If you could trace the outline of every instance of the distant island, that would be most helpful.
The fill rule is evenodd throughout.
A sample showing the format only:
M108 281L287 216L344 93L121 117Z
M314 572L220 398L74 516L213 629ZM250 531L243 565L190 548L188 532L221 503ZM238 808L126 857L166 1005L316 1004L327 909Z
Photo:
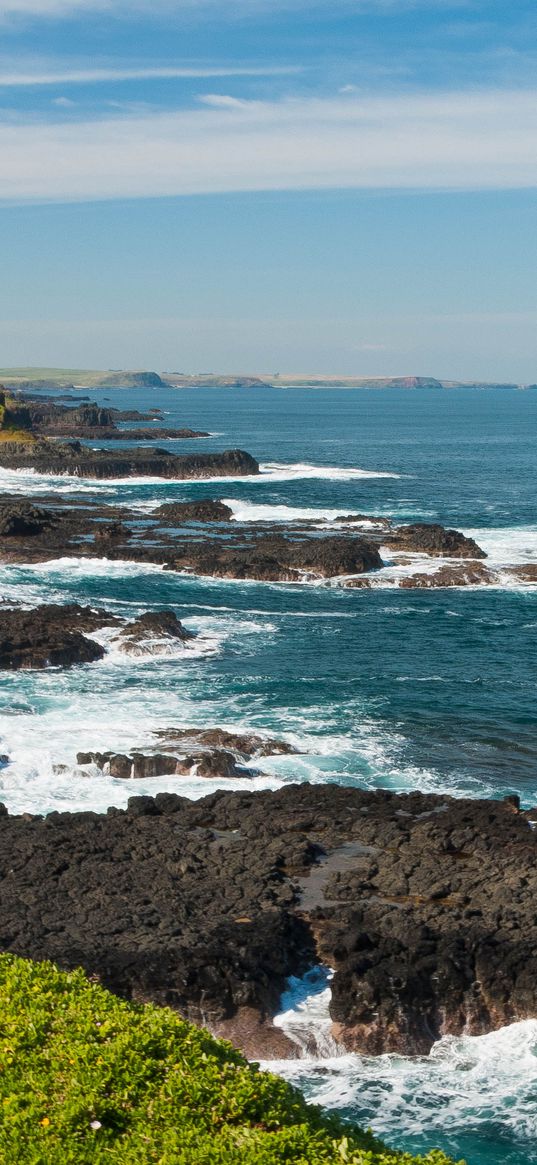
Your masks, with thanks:
M386 377L360 377L313 374L289 374L285 373L265 374L244 373L224 374L216 372L194 373L123 369L87 370L59 368L27 367L0 368L0 381L12 391L76 391L82 389L104 389L125 388L156 389L164 387L181 388L242 388L273 387L282 389L303 388L347 388L373 390L394 389L414 390L418 389L449 390L460 388L473 388L481 390L499 388L519 390L536 389L537 383L493 382L470 380L460 381L413 375Z

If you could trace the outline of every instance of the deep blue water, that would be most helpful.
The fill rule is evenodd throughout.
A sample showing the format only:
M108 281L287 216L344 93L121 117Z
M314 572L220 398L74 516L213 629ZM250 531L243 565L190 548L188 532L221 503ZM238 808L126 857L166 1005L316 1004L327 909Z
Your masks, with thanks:
M181 577L142 566L75 561L0 569L3 590L7 598L93 601L130 613L170 605L200 637L191 657L124 662L112 655L105 663L64 673L15 674L4 679L0 693L0 752L10 753L13 762L0 775L0 797L14 810L123 804L133 788L106 778L90 780L72 772L77 748L126 747L146 744L153 728L190 724L248 725L286 733L309 748L309 756L269 761L265 784L310 779L498 797L517 791L526 805L537 804L536 700L537 589L508 582L495 588L410 591L389 585L368 591L322 586L257 584ZM139 504L204 495L231 499L239 516L261 518L309 511L380 514L404 520L438 521L473 533L498 565L537 560L537 518L535 510L537 392L300 390L118 390L91 395L100 401L124 407L162 406L166 425L188 425L218 434L202 442L167 444L179 450L243 447L272 467L262 478L195 483L161 482L90 483L17 478L16 487L35 493L47 488ZM482 1044L468 1040L461 1051L450 1048L441 1075L450 1096L432 1088L434 1070L427 1062L421 1071L390 1063L380 1092L391 1097L381 1132L413 1150L435 1142L474 1165L520 1165L537 1161L537 1030L520 1024L499 1053L500 1032L472 1067L463 1066ZM371 1122L379 1106L377 1072L356 1059L330 1091L328 1101ZM524 1084L511 1096L504 1071L524 1061ZM301 1082L326 1099L326 1082L319 1070ZM177 787L179 779L163 779L138 788ZM201 795L214 785L192 781L191 795ZM487 1109L481 1092L494 1089L495 1103ZM355 469L395 476L352 476ZM60 761L69 767L61 776L51 768ZM394 1097L407 1097L399 1112Z

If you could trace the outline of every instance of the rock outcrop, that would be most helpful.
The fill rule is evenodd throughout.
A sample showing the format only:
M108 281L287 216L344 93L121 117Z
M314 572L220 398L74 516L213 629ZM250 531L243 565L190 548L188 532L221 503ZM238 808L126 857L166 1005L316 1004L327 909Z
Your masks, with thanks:
M260 757L274 755L297 755L297 750L288 742L252 733L241 733L231 732L222 728L170 728L156 732L156 736L171 746L179 745L189 748L203 746L207 746L211 748L223 748L233 752L239 757Z
M453 587L487 585L493 585L497 580L495 573L487 567L478 562L467 561L456 565L443 565L431 573L417 572L401 579L399 585L405 589L423 589Z
M7 504L0 504L0 538L8 538L33 537L50 529L54 524L54 516L51 511L35 505L25 499L20 499Z
M172 502L161 505L153 514L162 524L179 525L190 522L227 522L231 520L233 512L231 508L221 501L205 498L201 498L190 502Z
M286 538L282 536L266 537L262 536L245 545L202 541L185 546L182 555L176 555L173 565L175 569L187 569L203 575L285 582L322 578L326 579L378 569L383 565L377 546L363 538L348 536L326 536L321 538L299 539Z
M116 420L126 415L126 419L152 419L146 415L133 411L118 415L118 410L104 408L92 402L73 408L45 400L34 400L28 403L26 411L34 433L44 436L68 437L103 440L136 440L181 439L207 437L209 433L205 431L195 431L187 428L171 429L159 427L122 430L117 427Z
M458 800L417 793L402 795L332 786L293 785L276 792L217 793L196 803L171 793L131 799L127 812L52 814L47 819L0 816L0 948L36 958L51 958L63 967L81 965L121 995L173 1005L191 1019L240 1040L245 1012L258 1018L257 1045L249 1054L264 1055L263 1027L277 1011L285 979L321 962L334 966L331 1009L335 1035L342 1048L370 1053L426 1053L441 1034L482 1034L512 1022L537 1016L537 837L513 797L504 802Z
M178 643L185 644L193 638L171 610L146 613L122 627L124 620L109 612L73 604L44 604L34 609L26 610L19 607L0 609L0 668L13 670L27 668L36 669L94 662L105 656L105 647L87 636L103 628L119 628L114 645L129 655L165 654L167 647L176 647Z
M234 754L221 748L214 748L210 750L200 748L191 754L173 755L169 753L149 752L133 752L129 754L106 752L82 752L77 754L77 765L95 765L106 774L114 778L127 779L144 779L165 776L197 777L217 779L241 779L257 775L254 771L239 765Z
M91 663L101 659L105 653L102 646L85 635L115 621L115 617L106 612L98 611L75 604L65 605L45 604L32 610L13 608L0 610L0 668L12 670L21 669L38 669L48 667L69 667L75 664Z
M160 448L150 449L137 448L112 451L88 448L77 441L63 443L41 438L32 442L6 441L0 443L0 467L14 469L32 469L49 474L68 474L74 476L102 479L136 476L160 477L179 480L220 476L240 476L256 474L260 471L257 461L249 454L241 450L229 450L219 453L176 455Z
M176 647L178 642L185 643L194 638L191 632L187 631L172 610L162 610L158 612L146 612L127 625L119 634L116 641L116 646L125 654L135 656L141 656L161 653L167 646Z
M394 527L386 539L387 544L399 550L453 558L483 559L487 556L474 540L454 529L448 529L439 524L415 523L407 526Z

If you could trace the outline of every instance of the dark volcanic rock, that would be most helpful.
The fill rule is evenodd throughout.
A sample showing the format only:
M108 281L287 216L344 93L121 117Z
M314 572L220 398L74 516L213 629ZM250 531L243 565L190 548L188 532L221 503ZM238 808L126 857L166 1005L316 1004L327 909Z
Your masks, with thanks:
M120 994L172 1005L193 1020L240 1040L246 1014L262 1020L275 1014L285 978L321 961L335 967L331 1009L336 1037L345 1048L369 1052L423 1053L443 1034L480 1034L537 1015L537 835L513 802L470 801L412 793L404 796L342 787L293 785L274 793L217 793L196 803L169 793L131 799L127 812L54 814L45 819L0 816L0 948L35 958L51 958L65 968L80 965ZM257 1028L258 1048L252 1048L250 1023L249 1054L264 1053L263 1026Z
M173 611L169 610L163 610L158 612L146 612L124 628L120 633L116 642L120 649L128 655L143 655L161 650L166 643L186 642L195 637L186 630Z
M187 502L175 502L163 504L154 512L154 516L159 518L162 524L164 519L171 525L180 525L187 522L228 522L232 517L232 509L220 501L205 498L201 498L195 501Z
M13 469L34 468L40 472L103 479L136 476L153 476L179 480L217 476L241 476L259 473L259 464L250 454L240 450L229 450L218 453L199 453L187 455L176 455L160 448L148 449L139 448L110 451L85 447L77 441L62 443L42 438L31 442L8 441L0 443L0 466Z
M103 626L115 622L115 617L105 612L73 604L64 606L51 604L46 604L32 610L23 610L18 607L0 611L0 668L7 669L41 668L59 666L65 667L100 660L104 655L104 649L93 640L86 637L83 632L92 632Z
M51 511L36 506L24 499L20 499L10 504L0 506L0 537L30 537L42 533L54 524L54 517Z
M480 559L488 557L473 539L467 537L457 530L448 529L438 524L416 523L409 525L394 528L386 540L389 544L395 548L407 551L419 552L446 557Z
M364 539L350 536L334 536L297 540L277 536L270 538L260 538L245 546L203 542L193 543L185 547L184 555L175 558L175 569L186 568L205 575L273 581L298 581L309 578L329 578L377 569L383 565L378 549L374 544Z
M297 750L287 742L250 733L236 733L220 728L209 728L205 729L191 728L176 729L171 728L157 732L156 736L172 745L179 744L188 746L207 746L215 748L224 748L242 757L297 754Z
M437 570L430 573L419 572L402 579L399 584L402 588L409 589L419 588L421 589L484 585L493 585L497 578L494 572L479 562L471 561L459 564L442 566Z

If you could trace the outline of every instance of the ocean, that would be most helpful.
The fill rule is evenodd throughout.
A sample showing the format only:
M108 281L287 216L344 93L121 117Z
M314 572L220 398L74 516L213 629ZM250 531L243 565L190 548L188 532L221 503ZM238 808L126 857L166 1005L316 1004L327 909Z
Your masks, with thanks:
M270 758L254 786L268 789L295 780L499 798L517 792L527 808L537 804L537 745L536 722L537 589L500 572L505 565L537 561L537 515L535 510L537 391L257 389L119 390L91 393L100 403L129 408L162 407L165 425L209 429L212 437L190 442L158 442L175 451L243 447L261 461L260 477L191 482L138 479L101 482L0 471L0 491L36 496L44 492L138 506L142 518L161 502L209 496L227 501L238 521L311 520L321 527L350 512L455 526L476 539L500 573L497 587L409 590L398 587L403 568L387 567L368 591L330 585L272 584L186 577L143 564L71 558L35 565L0 565L3 598L26 603L80 601L133 616L145 610L171 606L197 638L188 650L143 660L111 653L101 663L68 671L5 674L0 693L0 751L11 759L0 771L0 798L12 812L123 807L131 794L173 789L194 797L242 783L171 777L127 783L76 771L76 751L144 746L157 728L212 725L266 730L306 749L305 755ZM331 1056L277 1066L313 1099L366 1123L397 1145L415 1152L435 1144L472 1165L525 1165L537 1161L537 1022L530 1021L481 1038L444 1039L427 1058ZM317 1023L320 996L298 1003L305 991L296 984L295 1003Z

